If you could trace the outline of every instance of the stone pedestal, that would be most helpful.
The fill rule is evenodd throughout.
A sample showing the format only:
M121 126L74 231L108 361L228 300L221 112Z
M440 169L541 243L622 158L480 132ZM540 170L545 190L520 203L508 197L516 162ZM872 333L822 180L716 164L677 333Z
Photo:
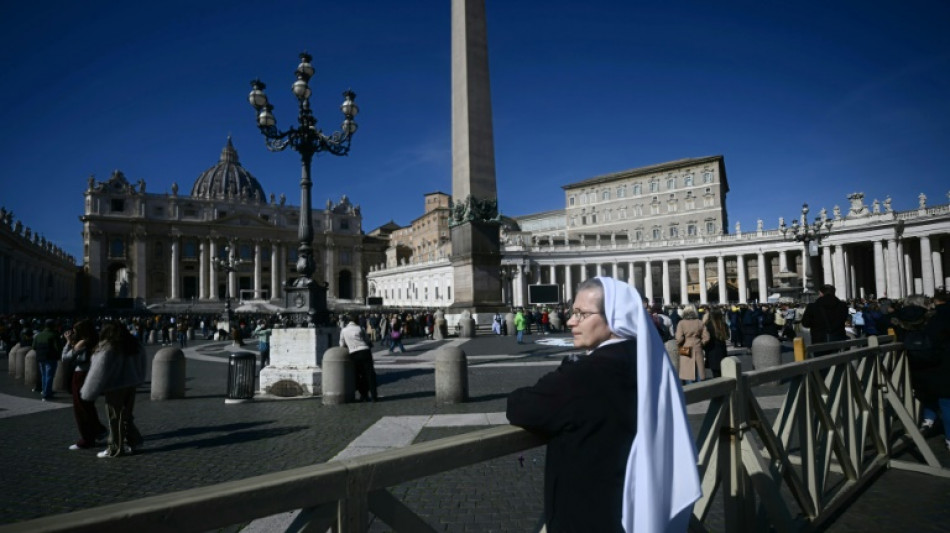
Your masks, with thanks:
M321 394L321 365L323 353L328 349L339 345L339 327L319 327L317 328L289 328L272 330L270 342L270 364L260 372L260 392L284 397L301 396L313 396Z

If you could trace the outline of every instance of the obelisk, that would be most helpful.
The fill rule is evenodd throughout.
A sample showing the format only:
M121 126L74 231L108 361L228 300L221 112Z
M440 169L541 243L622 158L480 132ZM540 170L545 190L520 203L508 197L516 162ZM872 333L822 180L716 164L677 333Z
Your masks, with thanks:
M450 220L452 244L451 260L454 274L454 308L481 311L493 311L501 308L500 255L498 214L485 10L484 0L452 0L451 18L452 96L452 130L453 164L452 188L453 202Z

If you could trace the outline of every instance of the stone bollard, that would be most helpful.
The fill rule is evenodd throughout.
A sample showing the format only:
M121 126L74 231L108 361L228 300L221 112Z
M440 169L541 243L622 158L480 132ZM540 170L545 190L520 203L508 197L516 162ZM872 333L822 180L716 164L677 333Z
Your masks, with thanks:
M758 370L775 367L781 365L781 342L775 337L771 335L757 335L753 341L751 346L753 369Z
M433 340L442 340L446 338L447 334L447 323L444 317L444 313L440 310L435 313L434 317L435 321L435 329L433 332Z
M355 402L355 368L347 349L342 347L331 347L324 352L322 363L322 400L324 405L336 405Z
M550 324L551 332L555 333L560 332L562 327L561 320L558 316L556 312L550 312L549 315L549 320Z
M8 354L8 374L11 376L16 376L17 373L19 353L22 349L19 343L16 343L10 350Z
M472 317L470 311L466 310L461 313L461 317L459 320L459 338L472 338L475 336L476 326L475 321Z
M516 333L514 322L514 314L510 312L505 315L504 319L506 324L506 330L508 335L515 335Z
M168 347L158 350L153 359L151 373L151 400L163 400L181 398L185 398L186 364L186 359L181 349L174 347Z
M65 364L60 359L55 371L52 385L52 389L57 392L62 392L71 393L72 370L70 366Z
M32 349L28 346L21 346L17 353L16 360L16 367L15 380L22 382L24 380L25 364L25 357Z
M468 387L467 358L463 351L456 347L446 347L436 351L435 366L435 380L436 400L437 404L463 403L468 400Z
M669 357L670 357L675 373L679 376L680 357L678 352L678 348L677 341L674 339L665 342L665 348Z
M188 328L187 331L187 340L191 341L195 340L195 332L194 328Z
M153 329L149 331L148 336L148 344L156 344L157 342L157 331Z
M23 368L23 384L28 387L36 387L40 382L40 378L36 352L32 348L25 354Z

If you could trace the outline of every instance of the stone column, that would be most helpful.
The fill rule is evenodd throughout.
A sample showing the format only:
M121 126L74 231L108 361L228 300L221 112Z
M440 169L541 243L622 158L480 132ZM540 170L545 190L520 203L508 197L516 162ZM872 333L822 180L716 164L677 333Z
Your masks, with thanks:
M887 292L887 273L885 263L883 244L880 240L873 241L873 264L875 279L875 297L879 298Z
M688 275L687 262L685 258L680 258L680 294L679 303L681 306L689 303L688 290Z
M668 305L671 301L671 284L669 268L669 260L665 259L661 261L662 269L662 287L663 301L664 305Z
M238 276L236 271L231 271L228 275L228 289L231 299L239 299L239 293ZM229 248L228 261L235 262L238 255L237 242L232 241Z
M619 280L618 266L618 262L613 260L612 265L612 272L611 277Z
M256 240L254 244L254 257L253 286L254 299L262 299L262 259L261 244L259 240Z
M899 258L896 238L892 238L887 240L887 288L886 295L890 298L899 298L902 296L900 288L900 276L898 267L900 259Z
M698 259L698 268L700 300L700 304L704 305L708 303L707 288L706 270L704 257L700 256Z
M565 301L568 302L572 301L573 297L573 292L574 290L572 276L572 269L570 264L566 264L568 265L564 265L565 277Z
M337 273L335 257L336 256L334 243L328 243L325 252L325 275L328 286L328 296L335 298L339 298L339 293Z
M848 287L844 258L845 248L840 244L836 246L833 254L834 282L837 297L843 300L850 297Z
M513 282L514 289L513 304L516 307L524 306L524 290L525 292L524 283L524 270L523 265L515 265L515 276Z
M920 253L922 277L922 283L923 293L927 295L933 295L935 290L935 281L930 237L926 235L920 237Z
M719 297L719 304L725 304L728 300L728 296L726 282L727 282L726 278L725 259L723 255L719 255L717 258L717 278Z
M911 254L906 252L906 251L902 245L898 248L902 251L903 265L903 296L907 296L916 292L913 273L913 263Z
M207 258L208 262L208 268L209 286L208 299L214 301L218 300L218 271L215 265L217 258L217 244L214 239L210 239L208 245L209 253Z
M136 298L142 298L143 302L147 302L147 290L148 268L146 241L147 235L143 232L137 232L133 234L134 241L133 246L134 252L134 269L131 282L131 294ZM115 290L111 286L110 291Z
M651 262L648 258L645 262L644 273L644 286L645 292L644 296L648 301L651 305L653 302L653 284L652 267Z
M353 284L353 293L357 301L361 302L365 302L365 298L364 287L366 276L363 270L362 246L355 246L353 252L353 259L354 263L353 268L353 274L351 280Z
M534 284L538 284L542 283L542 275L541 264L535 263L532 268L533 274Z
M738 280L739 302L742 303L747 303L747 295L748 291L746 275L746 268L744 255L740 253L737 256L737 274Z
M170 292L172 301L179 299L179 287L180 283L179 276L179 266L180 262L179 251L179 236L172 236L171 243L171 288Z
M271 285L271 290L270 299L274 300L280 297L279 288L280 290L280 276L279 274L281 265L280 262L279 243L275 241L271 241L271 258L270 262Z
M635 275L635 262L631 261L627 265L628 271L628 276L627 283L632 287L636 287L635 282L636 282Z
M761 302L768 302L768 294L767 273L765 253L760 250L757 255L757 270L758 292L758 300Z
M938 236L937 245L932 248L932 267L934 272L935 282L935 286L942 286L946 289L948 288L944 278L944 273L942 261L943 260L942 255L940 241Z
M787 251L783 250L779 252L779 272L788 272L788 264Z
M204 300L209 298L208 287L208 272L209 268L208 245L204 239L200 239L198 244L199 246L199 285L198 300Z
M833 266L834 261L832 255L831 245L822 246L822 257L823 283L835 285L840 282L840 276ZM837 295L839 298L843 298L843 292L841 288L836 286Z

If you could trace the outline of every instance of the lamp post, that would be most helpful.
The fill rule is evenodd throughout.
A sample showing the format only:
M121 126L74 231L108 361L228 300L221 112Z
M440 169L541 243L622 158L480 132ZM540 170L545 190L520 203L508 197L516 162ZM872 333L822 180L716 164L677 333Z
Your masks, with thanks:
M340 107L344 117L340 130L327 135L318 128L316 119L311 112L309 99L311 95L309 82L314 73L311 54L304 52L299 55L300 63L295 71L296 79L291 90L298 100L298 125L281 132L277 127L275 118L271 112L273 108L264 93L265 84L257 79L251 82L252 90L249 95L249 101L257 113L257 124L266 141L267 148L271 151L278 152L290 147L300 154L302 162L300 212L298 230L299 247L296 267L299 277L285 286L285 307L290 318L299 326L324 322L328 319L326 302L327 284L315 282L311 277L315 269L312 244L313 234L311 215L311 162L316 153L327 152L333 155L344 156L348 154L352 137L358 127L354 120L359 108L354 104L355 93L349 90L343 92L344 101Z
M809 304L814 294L814 284L811 263L811 257L818 256L821 240L831 232L832 222L824 216L817 216L810 226L807 221L807 217L809 210L808 203L802 205L801 218L793 220L791 227L785 224L784 218L780 218L779 229L785 239L789 239L803 243L805 251L803 258L805 270L805 281L802 293L802 301Z
M238 270L239 267L247 262L237 258L231 251L230 247L227 246L224 248L226 259L218 258L214 258L214 265L215 269L226 274L225 291L225 313L228 323L229 333L232 321L233 313L231 305L230 280L230 274Z

